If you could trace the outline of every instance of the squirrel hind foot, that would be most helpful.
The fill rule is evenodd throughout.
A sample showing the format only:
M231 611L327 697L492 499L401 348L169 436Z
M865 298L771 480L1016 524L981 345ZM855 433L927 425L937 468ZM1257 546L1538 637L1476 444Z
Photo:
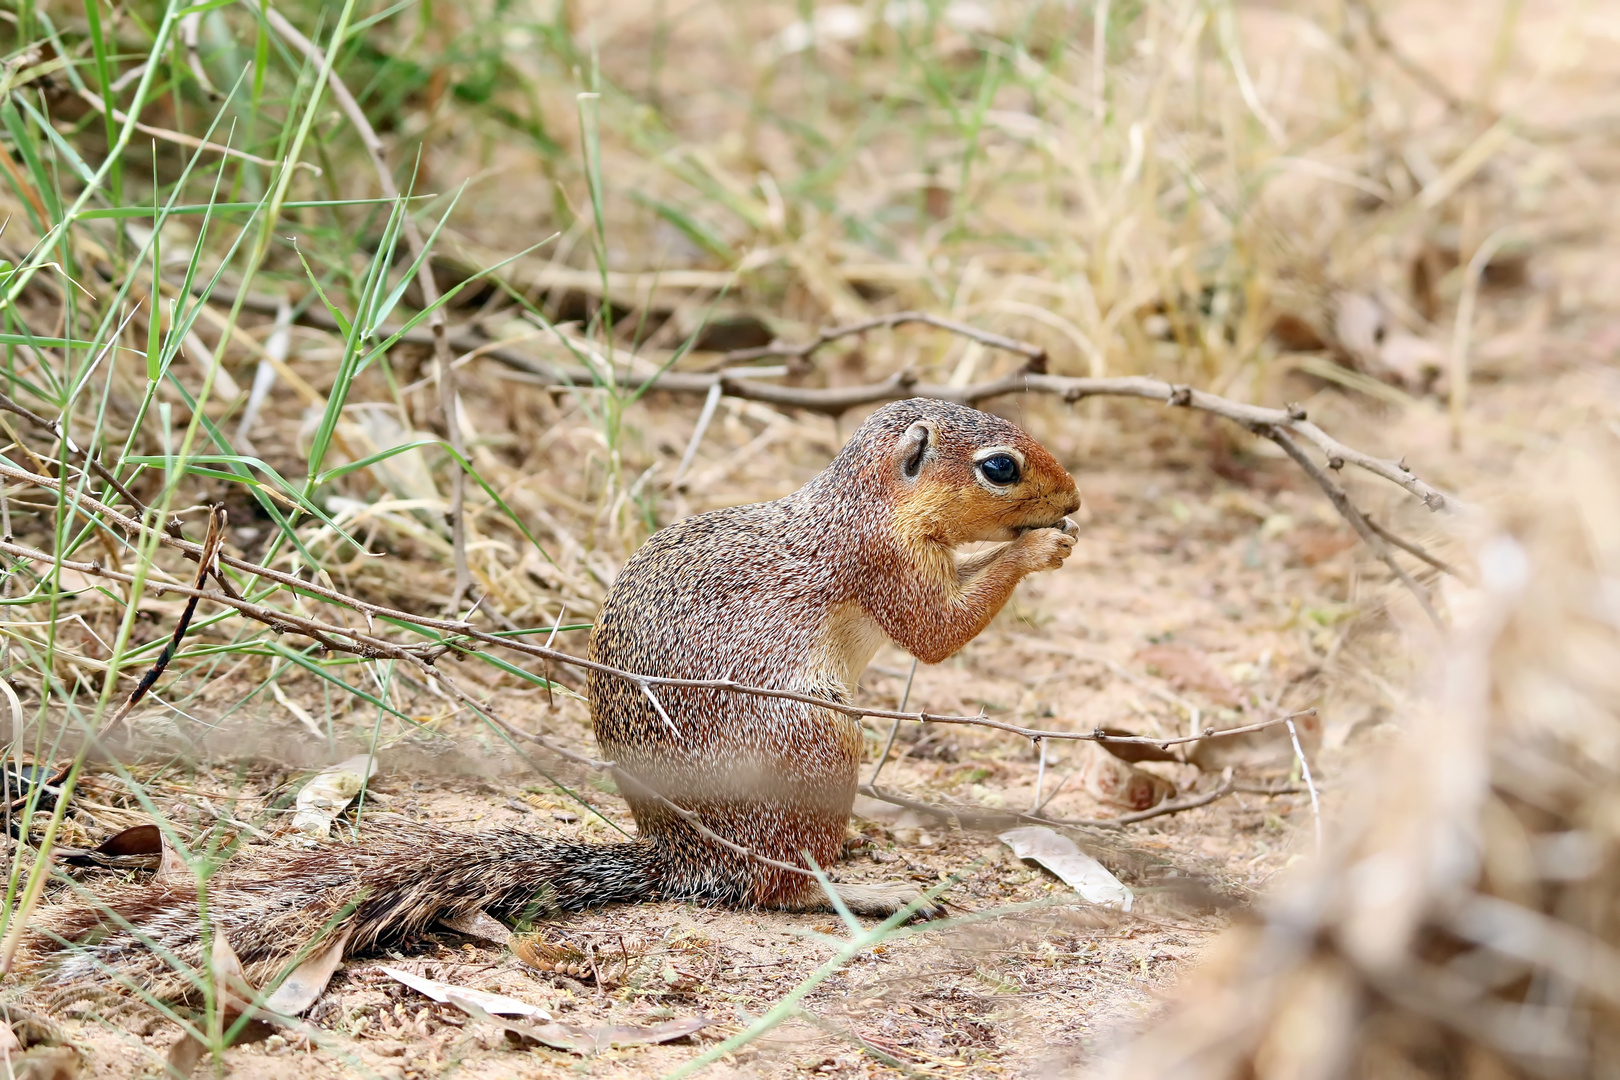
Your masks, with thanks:
M850 912L859 915L886 918L917 902L924 895L914 887L898 883L831 883L839 899ZM916 910L912 920L921 921L943 918L946 913L943 905L936 901L924 900ZM833 906L823 893L818 904L812 901L808 906L828 910Z

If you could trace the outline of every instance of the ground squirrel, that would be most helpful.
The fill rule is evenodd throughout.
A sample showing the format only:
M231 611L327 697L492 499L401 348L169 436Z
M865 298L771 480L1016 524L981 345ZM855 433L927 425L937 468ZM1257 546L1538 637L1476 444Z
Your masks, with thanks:
M785 499L703 513L656 532L628 561L611 586L589 640L592 660L658 677L718 679L851 701L865 666L886 639L931 664L953 655L988 624L1026 574L1058 568L1074 547L1076 528L1066 517L1081 504L1073 480L1047 450L1001 417L938 400L911 398L878 409L823 472ZM512 829L467 833L414 822L373 820L361 842L301 852L246 847L207 884L207 907L254 979L273 975L297 947L340 926L353 929L346 950L353 953L481 908L500 914L570 911L616 902L664 899L803 910L827 905L815 879L760 862L707 839L646 789L698 814L708 829L773 860L831 867L841 855L863 746L857 719L799 701L667 686L656 691L663 716L637 684L593 670L587 687L600 750L635 781L621 786L638 825L639 839L614 845L567 842ZM106 888L95 905L75 903L42 911L33 950L43 956L68 941L85 945L61 957L57 978L93 978L110 966L170 994L187 992L172 963L145 950L141 937L176 959L203 969L195 884ZM916 897L910 887L842 885L839 897L858 913L891 913ZM999 545L965 557L953 549L984 540Z

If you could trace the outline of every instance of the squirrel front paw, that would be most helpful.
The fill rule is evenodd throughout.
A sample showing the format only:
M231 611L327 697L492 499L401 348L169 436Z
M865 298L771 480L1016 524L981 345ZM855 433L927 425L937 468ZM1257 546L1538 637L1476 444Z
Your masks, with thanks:
M1018 541L1030 572L1035 572L1058 569L1073 550L1079 531L1078 525L1066 517L1060 525L1028 530L1020 536Z

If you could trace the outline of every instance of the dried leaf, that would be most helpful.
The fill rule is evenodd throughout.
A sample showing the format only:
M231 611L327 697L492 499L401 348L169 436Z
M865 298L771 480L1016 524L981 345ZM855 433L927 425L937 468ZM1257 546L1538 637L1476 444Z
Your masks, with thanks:
M317 1001L342 961L344 950L353 931L352 925L343 928L337 936L323 948L306 958L278 987L264 1003L265 1010L284 1016L294 1016L302 1013Z
M97 853L113 857L143 855L161 855L163 847L162 831L157 825L148 823L129 827L109 837L94 849Z
M207 1050L203 1043L190 1034L185 1034L179 1041L172 1045L166 1058L166 1074L179 1077L189 1077L206 1054Z
M1127 912L1131 909L1134 899L1133 892L1095 859L1081 851L1074 841L1044 826L1032 826L1002 832L999 837L1019 858L1033 860L1060 878L1088 902L1101 905L1118 906Z
M503 947L509 944L513 936L511 930L482 909L478 909L470 913L454 918L446 918L438 920L440 925L456 933L491 942Z
M159 866L154 878L155 883L179 883L193 881L195 876L192 870L168 838L159 830L161 852Z
M248 1002L254 996L254 991L246 976L241 962L224 933L219 932L214 935L210 958L210 969L214 984L215 999L226 1016L233 1019L252 1009Z
M435 1001L460 1005L451 1001L452 994L492 1014L536 1017L548 1021L552 1019L551 1014L543 1008L503 995L465 988L420 976L398 968L379 965L378 970Z
M371 755L358 755L322 770L310 779L299 792L295 804L296 810L292 818L292 828L301 834L324 839L329 835L333 821L362 790L378 769L375 757Z
M475 1018L498 1026L505 1031L509 1040L517 1044L536 1043L581 1054L595 1054L606 1047L662 1043L689 1036L713 1023L711 1019L699 1016L649 1026L625 1025L590 1028L556 1022L537 1025L504 1020L490 1014L459 990L451 993L449 1002Z
M1081 769L1081 783L1088 795L1100 802L1133 811L1146 810L1175 795L1175 787L1169 780L1133 766L1116 755L1113 749L1094 744L1082 751L1084 759Z
M181 1039L171 1046L166 1062L165 1076L188 1077L208 1054L207 1046L191 1035L186 1033ZM277 1029L270 1024L260 1020L252 1020L242 1025L234 1037L229 1038L228 1045L233 1046L245 1045L264 1040ZM19 1078L25 1074L18 1072ZM68 1078L73 1074L64 1074Z

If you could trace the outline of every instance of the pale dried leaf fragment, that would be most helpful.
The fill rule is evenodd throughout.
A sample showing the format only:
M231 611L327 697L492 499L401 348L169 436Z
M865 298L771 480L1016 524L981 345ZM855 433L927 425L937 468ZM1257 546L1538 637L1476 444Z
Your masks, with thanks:
M558 1022L536 1025L504 1020L490 1014L458 990L450 995L450 1002L474 1018L500 1027L511 1041L520 1045L526 1042L536 1043L581 1054L593 1054L608 1047L662 1043L689 1036L713 1023L710 1018L699 1016L652 1025L620 1025L590 1028Z
M491 942L504 948L511 940L513 935L510 929L482 909L478 909L470 913L452 918L443 918L439 920L439 925L456 933Z
M244 1014L257 1017L251 1002L256 992L247 978L242 963L224 933L215 933L210 954L210 971L214 985L214 996L225 1029L229 1029ZM170 1047L166 1060L166 1075L185 1077L190 1075L208 1054L208 1046L188 1031ZM231 1037L227 1031L227 1045L240 1045L263 1040L274 1030L268 1023L255 1018L247 1022Z
M333 821L361 791L379 769L373 755L357 755L318 772L300 791L296 800L296 810L291 823L294 830L305 835L324 839L329 835Z
M271 682L270 687L272 692L278 703L296 718L316 739L324 740L326 736L311 714L299 704L291 700L285 693L277 682Z
M286 1016L300 1015L318 1000L342 961L345 948L353 930L351 925L346 927L328 944L304 960L277 988L263 1004L267 1011Z
M437 1002L453 1004L468 1011L461 1002L470 1003L488 1013L499 1015L529 1016L548 1021L552 1019L551 1014L543 1008L503 995L461 987L415 974L396 967L379 965L377 970ZM451 1001L452 995L460 998L462 1002Z
M1031 826L1002 832L999 837L1019 858L1032 860L1051 872L1073 888L1085 900L1094 904L1119 907L1122 911L1130 911L1134 900L1133 893L1098 861L1080 850L1074 841L1045 826Z
M1084 758L1081 768L1081 782L1086 793L1099 802L1133 811L1146 810L1158 805L1175 794L1175 787L1169 780L1138 768L1113 753L1111 749L1096 744L1082 745L1080 752Z

